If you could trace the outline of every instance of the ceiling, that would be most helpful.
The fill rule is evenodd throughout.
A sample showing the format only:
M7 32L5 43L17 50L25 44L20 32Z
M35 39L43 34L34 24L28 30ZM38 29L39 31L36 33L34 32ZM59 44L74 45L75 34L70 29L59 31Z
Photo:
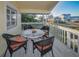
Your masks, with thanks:
M23 12L26 13L24 12L29 13L49 13L55 6L58 2L59 1L15 1L11 3L15 4L19 11L23 13Z

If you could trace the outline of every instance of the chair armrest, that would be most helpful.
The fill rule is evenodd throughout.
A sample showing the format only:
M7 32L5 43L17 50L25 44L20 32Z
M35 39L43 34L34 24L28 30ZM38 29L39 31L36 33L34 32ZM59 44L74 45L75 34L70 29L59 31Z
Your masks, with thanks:
M22 36L19 34L15 35L13 36Z
M34 40L30 40L34 43L32 44L37 44L41 42L43 41L40 41L34 42ZM41 43L41 45L42 45L42 44Z
M21 43L15 40L8 40L11 42L19 43ZM23 42L27 42L27 40L26 40Z
M54 36L48 38L47 39L36 42L35 42L32 40L33 43L36 44L44 46L49 44L53 44L54 40Z

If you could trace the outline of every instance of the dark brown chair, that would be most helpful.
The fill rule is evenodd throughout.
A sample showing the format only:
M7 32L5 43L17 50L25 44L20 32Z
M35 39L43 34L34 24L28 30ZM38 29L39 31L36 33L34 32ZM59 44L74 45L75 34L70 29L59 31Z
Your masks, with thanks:
M45 32L43 36L41 37L44 39L48 38L49 36L48 32Z
M38 51L39 50L40 54L41 52L41 56L42 56L48 52L51 51L52 52L52 56L54 56L53 51L53 50L52 46L53 48L54 36L48 38L47 39L36 42L35 43L32 39L33 43L33 54L36 47Z
M31 25L25 25L24 28L24 30L31 29L35 28Z
M10 53L10 57L12 57L13 52L14 52L21 48L21 47L25 47L24 48L26 54L27 42L28 41L23 39L26 39L24 37L20 35L16 35L6 34L2 34L2 37L5 38L7 44L7 48L5 52L4 56L6 56L6 53L8 49ZM10 40L13 38L15 38L15 40Z
M46 33L42 36L45 38L48 38L49 36L49 26L44 26L40 29L42 30Z

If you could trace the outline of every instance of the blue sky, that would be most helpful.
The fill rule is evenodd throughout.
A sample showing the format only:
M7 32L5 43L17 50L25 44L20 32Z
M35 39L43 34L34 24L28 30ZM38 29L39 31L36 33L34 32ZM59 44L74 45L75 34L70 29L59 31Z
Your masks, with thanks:
M58 3L52 11L53 16L58 16L62 14L71 14L73 16L79 16L79 1L62 1Z

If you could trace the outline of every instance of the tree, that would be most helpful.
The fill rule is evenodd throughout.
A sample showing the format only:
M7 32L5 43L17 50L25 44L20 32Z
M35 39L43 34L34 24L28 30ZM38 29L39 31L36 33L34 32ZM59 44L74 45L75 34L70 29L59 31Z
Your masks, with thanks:
M21 15L21 21L24 22L36 22L38 20L33 18L37 17L36 16L31 14L23 13Z

